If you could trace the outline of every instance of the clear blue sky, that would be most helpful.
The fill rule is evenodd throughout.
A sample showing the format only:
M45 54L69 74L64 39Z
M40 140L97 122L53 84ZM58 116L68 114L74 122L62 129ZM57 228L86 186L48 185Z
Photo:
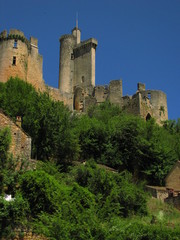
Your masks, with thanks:
M39 51L43 56L43 76L47 84L56 87L58 86L59 48L59 37L63 34L70 33L75 24L76 12L78 12L79 18L79 27L82 33L82 41L94 36L98 41L98 45L96 55L96 85L108 84L111 79L123 79L123 95L131 95L136 92L137 86L137 82L145 83L147 89L158 89L163 91L167 94L169 119L175 119L180 118L180 0L63 0L15 0L0 0L0 30L15 28L22 30L27 38L31 36L37 37L39 41Z

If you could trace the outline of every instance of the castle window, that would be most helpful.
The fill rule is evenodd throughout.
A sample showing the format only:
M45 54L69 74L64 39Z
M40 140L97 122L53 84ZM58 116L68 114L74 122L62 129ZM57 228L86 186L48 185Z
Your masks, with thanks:
M16 56L13 56L13 60L12 65L16 65Z
M72 52L71 56L71 60L74 60L74 54Z
M14 42L14 48L17 48L17 39L15 39Z
M148 113L146 117L146 121L149 121L151 119L151 115Z
M84 83L85 79L83 75L82 78L82 83Z
M148 93L148 98L151 99L151 93Z

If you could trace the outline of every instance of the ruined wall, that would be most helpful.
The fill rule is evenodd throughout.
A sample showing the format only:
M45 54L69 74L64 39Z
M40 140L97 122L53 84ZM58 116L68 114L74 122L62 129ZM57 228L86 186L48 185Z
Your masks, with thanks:
M152 112L153 116L157 121L157 123L161 124L161 122L167 120L168 118L167 101L166 94L164 92L157 90L147 90L145 91L141 91L142 98L148 98L152 107Z
M136 94L132 96L125 96L121 99L123 99L123 111L124 109L127 113L136 115L140 115L140 105L141 97L139 93Z
M140 113L139 113L142 118L144 118L144 120L147 120L153 117L154 117L153 106L152 106L149 98L145 96L141 96L143 95L140 93L139 94L141 98L140 99Z
M166 94L164 92L156 90L145 90L145 84L139 83L138 84L138 88L136 93L132 96L126 96L122 98L123 100L123 107L126 111L126 112L140 116L146 120L153 118L155 119L157 123L161 125L163 121L167 120L168 119L167 106Z
M123 98L122 85L122 80L112 80L111 82L110 80L109 88L108 99L111 103L116 104L122 107L123 103L122 96Z
M84 112L85 110L85 102L84 104L85 98L85 94L83 88L79 87L76 87L74 94L74 104L73 109L77 111L78 112Z
M96 86L94 89L94 97L95 97L98 104L101 103L105 102L107 100L108 94L108 88L104 86Z
M95 97L91 96L87 96L86 95L85 100L84 109L86 113L87 111L89 108L89 107L93 106L97 104L97 99Z
M32 158L31 157L31 138L17 125L7 116L1 111L0 112L0 129L7 127L10 129L11 134L11 138L10 153L12 153L14 157L24 157L28 159Z
M28 57L28 67L27 65L28 70L27 77L27 81L33 85L36 89L41 91L45 91L45 84L43 78L43 59L41 55L39 54L38 49L38 40L35 38L31 37L30 39L30 43L31 47L29 56Z
M48 93L54 101L58 101L63 102L66 107L67 105L69 109L72 110L73 110L73 95L68 93L64 93L60 92L60 90L59 89L47 86L46 87Z

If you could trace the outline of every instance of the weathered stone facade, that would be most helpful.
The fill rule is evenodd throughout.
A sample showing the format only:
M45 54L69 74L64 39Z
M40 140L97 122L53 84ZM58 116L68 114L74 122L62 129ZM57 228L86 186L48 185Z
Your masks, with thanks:
M172 168L171 170L165 179L166 189L167 187L168 192L168 196L165 200L165 202L169 204L174 205L174 207L175 207L180 210L180 161L178 161Z
M108 86L95 86L95 56L97 44L97 39L91 38L85 41L81 41L81 30L76 26L72 31L72 33L61 36L60 41L60 52L59 75L59 88L57 89L49 86L45 86L42 71L42 57L38 52L38 40L32 37L28 41L20 30L10 30L9 34L4 30L0 35L0 82L6 82L10 76L17 76L32 84L37 89L43 91L47 91L54 100L58 101L62 101L68 106L70 110L74 110L80 112L86 112L89 106L90 106L102 103L107 100L114 104L118 105L127 112L132 114L139 115L146 120L152 117L156 119L157 123L161 124L161 122L168 119L167 102L166 95L164 92L156 90L146 90L144 84L138 83L137 92L132 96L123 96L122 84L122 80L112 80Z
M152 197L154 197L162 200L167 203L172 205L178 209L180 210L180 161L178 161L172 168L168 174L165 179L165 187L155 186L146 186L146 190L151 193Z
M180 161L178 161L173 167L167 176L165 180L166 187L170 189L173 189L175 191L179 191L180 193Z
M43 78L42 69L42 63L43 59L41 55L39 54L38 49L38 39L31 37L30 40L27 40L22 31L12 29L7 34L7 31L3 31L0 35L0 82L6 82L11 76L14 77L18 76L20 78L32 84L37 89L43 91L45 90L45 86Z
M165 199L164 201L169 204L174 206L175 207L179 210L180 210L180 194L179 194L175 196L170 196Z
M16 123L6 115L4 114L2 110L0 110L0 129L8 128L10 129L11 137L11 142L9 152L13 154L13 156L17 158L17 157L29 159L31 158L31 139L23 130L20 125L21 122L20 117L17 117L17 121Z
M163 201L168 197L168 192L166 188L166 187L155 186L151 186L147 185L146 188L146 189L152 196L153 197Z

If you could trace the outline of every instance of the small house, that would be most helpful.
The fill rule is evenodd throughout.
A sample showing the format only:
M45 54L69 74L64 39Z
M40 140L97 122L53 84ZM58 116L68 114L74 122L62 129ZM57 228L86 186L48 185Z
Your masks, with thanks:
M171 189L172 189L177 192L177 191L180 192L180 161L177 161L170 171L166 178L165 179L165 184L166 188Z

